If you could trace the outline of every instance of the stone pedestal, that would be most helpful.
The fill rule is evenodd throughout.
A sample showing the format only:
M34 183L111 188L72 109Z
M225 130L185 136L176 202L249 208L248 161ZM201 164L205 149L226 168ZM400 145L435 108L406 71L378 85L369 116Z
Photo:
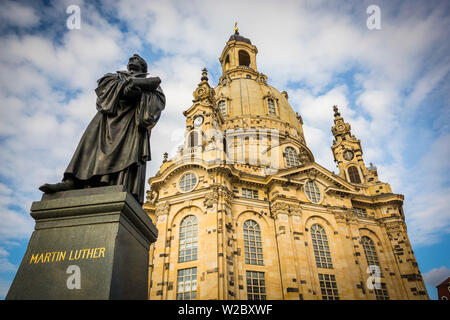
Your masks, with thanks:
M29 242L27 250L8 293L6 299L148 299L148 264L150 243L156 241L157 230L146 213L132 195L127 192L123 186L104 187L45 194L40 201L32 203L31 215L36 221L35 229Z

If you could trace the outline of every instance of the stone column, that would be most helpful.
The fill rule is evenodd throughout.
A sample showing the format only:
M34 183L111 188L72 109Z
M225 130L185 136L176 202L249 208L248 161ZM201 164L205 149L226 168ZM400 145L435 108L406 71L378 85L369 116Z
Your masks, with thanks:
M292 251L294 256L293 263L295 267L296 273L296 277L291 279L290 291L293 293L298 293L297 299L304 300L304 292L306 286L302 286L302 280L304 280L301 271L303 265L304 267L305 263L303 259L304 245L302 247L301 240L301 236L303 235L302 228L304 227L302 223L302 211L299 204L295 205L290 205L289 209L290 217L289 215L290 237L289 235Z
M219 194L218 189L215 185L211 191L205 194L203 203L204 207L204 213L202 217L206 229L199 230L199 240L209 245L203 249L206 251L202 253L204 266L205 273L202 273L200 280L201 282L200 299L220 299L221 288L220 284L221 282L219 277L222 271L220 263L218 241L218 232L219 228L218 223Z
M387 235L391 246L392 254L394 258L392 262L398 271L396 272L398 281L403 289L402 296L403 299L429 299L425 286L411 247L409 241L406 230L406 224L401 219L395 218L390 218L386 219L383 219L383 228Z
M344 254L345 260L347 265L345 269L345 276L353 280L349 281L347 287L348 298L355 299L368 299L366 282L369 275L367 272L367 266L363 249L360 243L359 224L353 212L345 211L347 212L335 213L336 220L340 228L340 232L344 233L340 237L343 248L345 246Z
M292 248L289 221L289 205L282 202L275 202L272 206L271 210L274 217L275 225L275 232L278 250L279 266L281 271L282 279L281 279L283 291L283 299L288 300L299 300L299 292L297 283L293 283L293 279L297 278L297 275L294 261L295 255Z
M171 245L170 233L168 230L168 217L170 209L170 204L166 201L157 202L155 209L156 221L156 225L159 231L159 237L153 248L152 273L150 288L150 299L165 299L167 295L168 284L165 280L169 271L168 253Z

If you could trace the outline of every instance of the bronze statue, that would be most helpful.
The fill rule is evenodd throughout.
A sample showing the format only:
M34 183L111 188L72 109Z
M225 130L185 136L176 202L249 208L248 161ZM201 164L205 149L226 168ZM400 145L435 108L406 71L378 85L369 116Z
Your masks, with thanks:
M62 182L54 184L44 184L39 189L46 193L50 193L75 189L114 185L124 185L141 205L144 201L146 162L150 160L150 138L151 130L160 118L161 111L165 108L165 96L160 86L160 77L147 77L147 64L143 58L136 54L129 59L127 67L128 71L119 71L115 73L109 73L98 80L98 86L95 90L97 97L96 105L98 112L88 126L80 141L73 157L64 174Z

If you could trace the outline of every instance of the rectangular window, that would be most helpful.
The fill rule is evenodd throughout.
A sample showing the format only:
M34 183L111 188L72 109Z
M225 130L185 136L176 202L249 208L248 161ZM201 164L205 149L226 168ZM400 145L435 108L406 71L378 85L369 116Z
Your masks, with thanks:
M242 188L242 195L244 198L253 199L258 199L258 191L256 190L244 188Z
M353 209L355 210L355 214L359 217L367 218L368 217L367 212L368 211L364 208L360 208L356 207Z
M248 271L246 271L246 278L247 288L248 300L265 300L267 299L265 282L264 276L264 272Z
M374 290L376 297L377 300L390 300L386 285L385 283L380 283L382 288L378 289L374 286Z
M326 274L319 274L319 278L320 286L322 297L323 300L339 300L339 298L336 280L334 275Z
M269 98L268 101L268 113L271 115L276 115L276 113L274 101L273 99Z
M222 101L219 101L218 105L221 112L223 116L226 116L226 102L224 100L220 100Z
M192 267L194 268L190 268L178 270L177 285L177 300L191 300L196 299L197 295L197 267Z

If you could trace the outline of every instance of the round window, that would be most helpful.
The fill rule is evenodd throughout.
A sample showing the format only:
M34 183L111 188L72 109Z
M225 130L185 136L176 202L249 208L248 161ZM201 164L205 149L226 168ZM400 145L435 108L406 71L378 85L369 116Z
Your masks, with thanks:
M304 185L306 195L309 200L314 203L319 203L320 201L321 196L320 191L316 183L310 180L306 182L305 187Z
M179 183L179 187L182 192L188 192L192 190L193 190L197 183L197 178L195 174L191 173L186 173L188 174L183 175L180 180Z

